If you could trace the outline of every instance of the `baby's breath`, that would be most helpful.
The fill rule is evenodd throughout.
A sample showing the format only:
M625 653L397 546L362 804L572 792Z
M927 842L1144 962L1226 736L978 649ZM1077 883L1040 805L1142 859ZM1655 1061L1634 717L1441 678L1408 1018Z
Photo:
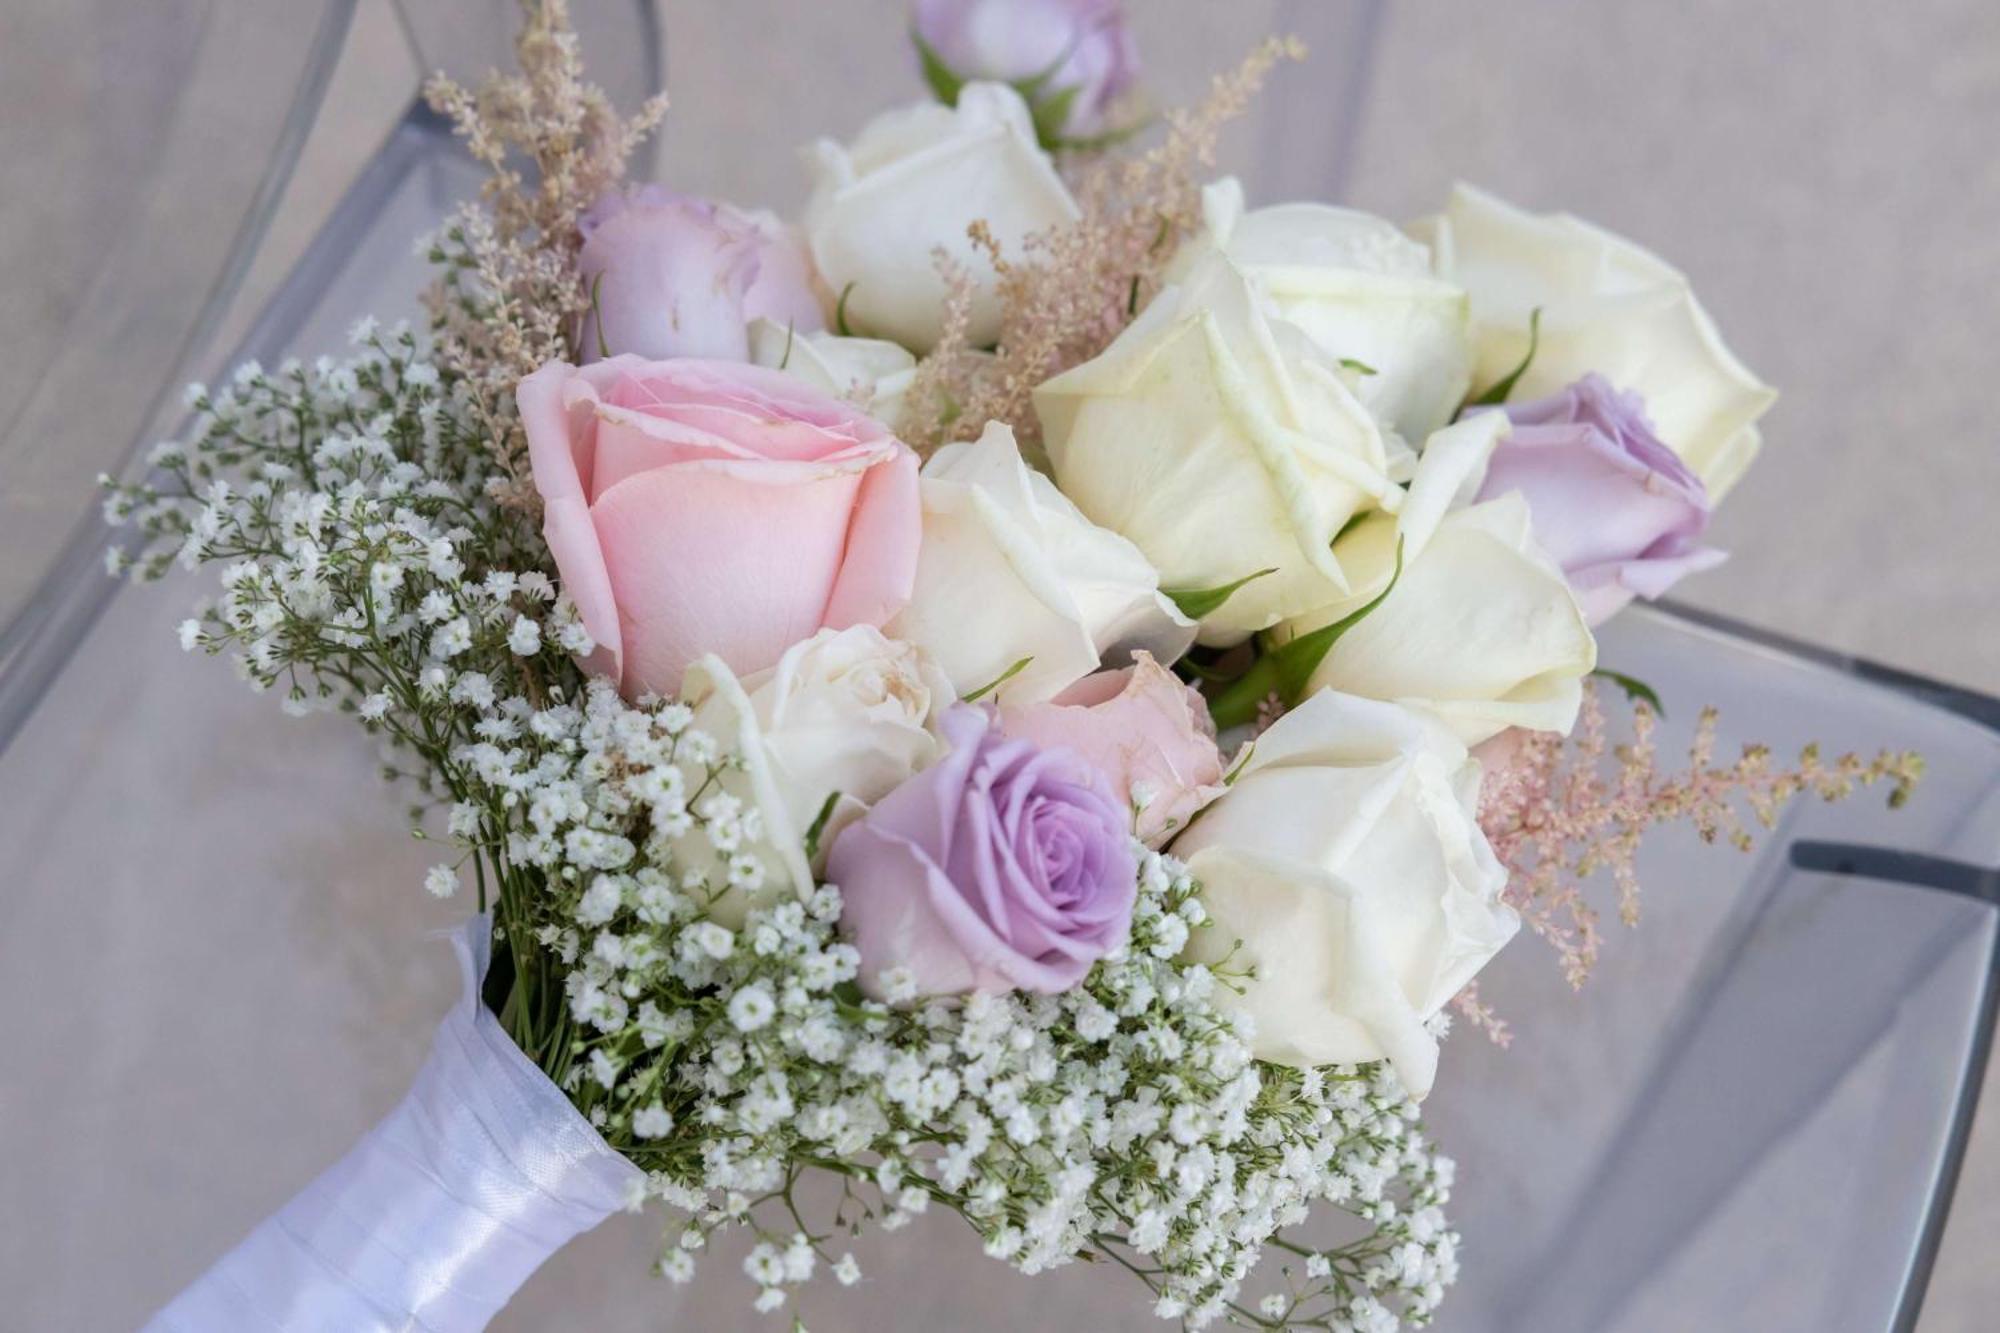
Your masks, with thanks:
M756 1306L774 1310L817 1271L851 1284L860 1266L826 1239L870 1220L893 1231L938 1208L970 1220L988 1253L1032 1274L1091 1254L1138 1275L1165 1318L1358 1328L1427 1319L1454 1271L1456 1239L1440 1217L1450 1172L1415 1130L1415 1110L1384 1068L1294 1071L1254 1062L1243 1025L1214 1002L1229 978L1178 959L1205 915L1183 866L1146 850L1130 939L1070 994L920 999L909 977L883 977L887 1003L864 999L834 885L794 891L770 850L735 755L677 700L630 702L574 665L590 638L550 579L545 550L518 508L495 501L505 481L480 437L482 415L452 372L432 373L408 332L363 326L351 360L239 373L227 387L199 392L189 444L156 450L148 480L112 489L107 510L141 537L127 549L138 573L157 576L175 561L218 566L221 594L179 632L184 647L231 656L247 680L297 710L346 709L391 743L389 773L414 779L439 806L452 854L423 879L439 897L469 889L495 917L495 968L512 980L499 1016L508 1033L617 1149L647 1171L647 1194L683 1215L660 1271L684 1282L715 1231L749 1227ZM1317 1200L1337 1205L1373 1227L1366 1239L1320 1254L1282 1239ZM1311 1256L1269 1301L1242 1294L1262 1254ZM835 1215L806 1224L797 1185L808 1171L843 1179Z
M657 1267L672 1282L690 1281L715 1232L747 1227L755 1308L775 1311L819 1271L852 1286L861 1266L827 1240L871 1221L893 1231L936 1209L959 1213L980 1233L987 1253L1030 1273L1093 1257L1137 1275L1162 1319L1363 1330L1426 1322L1455 1273L1457 1239L1442 1219L1452 1164L1431 1151L1387 1066L1298 1071L1255 1062L1244 1022L1215 1003L1231 978L1179 959L1207 918L1184 866L1145 849L1130 938L1069 994L922 999L907 968L880 977L885 1002L864 998L835 885L791 885L743 781L744 761L677 700L628 701L575 665L594 646L573 605L560 596L536 527L512 385L542 361L565 355L586 295L574 273L580 211L619 179L625 154L662 108L620 122L583 74L560 3L532 6L519 46L522 70L471 93L440 79L428 91L496 176L483 205L456 214L424 247L440 270L431 294L433 356L405 329L357 323L350 358L241 368L220 388L189 387L187 440L155 446L144 481L106 485L105 517L124 537L106 561L110 572L157 579L174 564L217 566L221 593L178 630L182 647L222 656L291 711L348 710L385 742L385 770L440 807L449 853L422 880L440 898L466 890L493 919L501 1025L610 1143L646 1172L645 1195L680 1214ZM1113 338L1194 218L1193 164L1283 47L1264 50L1135 169L1093 177L1091 221L1003 269L1011 317L998 373L959 384L966 359L950 338L921 372L922 442L987 417L1020 417L1033 382ZM1320 1201L1368 1224L1362 1240L1319 1252L1283 1238ZM811 1171L842 1181L833 1216L807 1224L797 1185ZM1286 1254L1281 1292L1244 1294L1263 1254Z

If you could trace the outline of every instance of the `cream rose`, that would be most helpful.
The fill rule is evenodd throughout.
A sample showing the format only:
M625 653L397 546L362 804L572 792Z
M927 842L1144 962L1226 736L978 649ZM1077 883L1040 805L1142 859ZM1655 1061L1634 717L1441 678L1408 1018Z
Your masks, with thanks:
M972 276L976 286L969 333L972 344L991 344L999 334L1000 310L991 260L968 238L968 225L983 220L1007 254L1018 256L1027 237L1078 218L1078 208L1036 138L1031 115L1018 93L1004 84L972 83L961 90L955 108L926 103L889 112L872 121L849 147L824 139L815 147L816 183L804 225L819 272L835 293L847 292L844 311L850 326L924 352L939 338L948 288L933 258L940 247Z
M993 697L1012 706L1044 701L1098 668L1100 662L1142 648L1164 663L1176 660L1192 642L1196 628L1159 591L1158 574L1132 543L1090 523L1050 481L1024 464L1010 427L991 422L977 442L947 445L926 462L918 480L923 514L915 591L887 632L926 648L961 695L982 690L1026 658L1028 663L1000 684Z
M723 790L760 814L763 840L755 847L768 871L763 884L730 885L728 856L712 847L700 829L682 835L672 851L683 873L704 873L720 895L711 913L725 925L738 926L747 910L790 892L809 893L814 881L805 843L815 821L826 811L817 845L823 855L834 835L941 752L933 726L937 714L957 698L949 683L919 648L886 637L871 626L821 631L789 649L773 667L740 679L717 657L700 658L688 670L682 698L695 709L695 724L745 759L742 769L725 771L717 780Z
M1311 679L1309 687L1401 702L1439 717L1466 745L1475 744L1510 726L1567 733L1581 703L1581 681L1596 664L1595 638L1561 568L1533 537L1528 504L1517 491L1472 505L1494 447L1509 428L1502 412L1481 412L1433 435L1427 443L1405 502L1397 516L1370 515L1334 544L1336 555L1355 578L1354 592L1343 600L1285 623L1278 636L1286 640L1343 617L1390 585L1400 539L1405 568L1384 602L1334 643Z
M1435 1079L1437 1044L1424 1025L1515 934L1519 918L1500 898L1508 878L1475 822L1480 767L1444 727L1394 704L1323 692L1284 716L1260 737L1226 795L1205 810L1171 848L1198 881L1212 924L1194 933L1188 956L1204 961L1256 969L1240 994L1218 987L1216 997L1254 1019L1253 1051L1263 1059L1297 1066L1388 1059L1412 1096L1425 1096Z
M916 357L897 343L885 340L803 331L760 318L749 325L750 360L756 364L784 372L853 403L892 429L896 427L905 395L915 373Z
M1470 292L1476 353L1475 384L1484 388L1511 372L1526 352L1531 311L1541 308L1540 343L1533 362L1510 396L1518 401L1553 395L1594 371L1622 390L1637 391L1660 438L1680 455L1717 501L1742 476L1761 444L1755 423L1777 396L1728 350L1684 275L1642 247L1567 214L1530 214L1480 190L1459 184L1441 215L1420 227L1431 239L1443 274Z
M1289 203L1247 211L1240 182L1226 177L1203 191L1204 232L1180 251L1169 271L1170 282L1189 272L1202 255L1220 249L1252 282L1279 316L1299 327L1328 354L1350 364L1356 397L1404 439L1418 443L1451 420L1466 395L1472 372L1469 301L1464 290L1435 276L1429 249L1389 221L1358 211L1309 202Z
M1388 450L1372 415L1355 399L1336 363L1293 326L1265 314L1240 271L1213 253L1191 268L1183 284L1165 289L1102 355L1043 384L1034 394L1057 483L1087 517L1127 537L1155 564L1164 587L1178 591L1217 588L1271 569L1234 593L1201 622L1201 641L1224 645L1342 596L1350 586L1330 543L1352 517L1369 509L1399 504L1402 492L1391 480Z

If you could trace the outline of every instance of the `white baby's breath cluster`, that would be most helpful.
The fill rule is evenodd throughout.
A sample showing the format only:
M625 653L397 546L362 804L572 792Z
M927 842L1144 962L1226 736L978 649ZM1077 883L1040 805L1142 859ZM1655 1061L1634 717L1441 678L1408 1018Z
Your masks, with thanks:
M606 1137L650 1173L651 1191L690 1214L661 1269L681 1279L716 1229L746 1224L761 1237L746 1266L768 1308L823 1263L838 1275L852 1262L795 1220L797 1180L812 1167L850 1178L833 1231L869 1216L894 1229L935 1203L963 1213L985 1235L988 1252L1032 1273L1089 1252L1115 1252L1156 1287L1161 1314L1202 1323L1228 1311L1267 1240L1323 1197L1381 1224L1367 1246L1326 1256L1325 1270L1285 1296L1287 1311L1317 1288L1364 1328L1389 1297L1413 1316L1429 1310L1450 1275L1453 1241L1437 1213L1447 1175L1411 1127L1414 1111L1387 1075L1350 1070L1297 1076L1253 1063L1236 1024L1210 1004L1217 976L1173 961L1204 918L1191 882L1171 859L1148 854L1130 944L1098 967L1084 987L1061 997L979 996L899 1008L861 998L855 951L838 939L839 890L821 885L803 902L787 893L728 929L709 914L722 891L761 889L774 873L753 852L763 833L723 780L736 762L676 704L632 708L605 682L592 683L576 706L553 705L460 749L458 761L475 784L453 819L459 830L509 828L494 860L545 874L528 914L533 939L513 942L553 954L563 978L562 1041L540 1059ZM682 872L675 855L697 833L724 869Z
M221 593L179 628L182 647L229 654L239 673L256 690L280 689L288 712L349 709L421 762L401 771L435 795L450 791L458 778L449 752L456 741L510 728L543 682L575 673L568 656L590 643L545 571L546 552L521 516L491 501L493 467L461 398L419 354L413 334L363 321L352 332L357 353L347 361L287 362L272 373L246 363L223 388L190 387L191 442L161 444L148 457L152 472L138 483L106 486L105 517L135 538L113 547L111 571L157 579L174 566L220 565Z
M1131 1269L1153 1290L1159 1315L1184 1322L1370 1329L1424 1321L1453 1275L1455 1238L1441 1217L1451 1165L1431 1152L1387 1068L1292 1071L1252 1061L1244 1025L1212 1000L1230 976L1178 958L1205 918L1193 882L1173 859L1145 852L1131 939L1069 994L922 1001L885 975L889 1004L863 998L832 884L795 894L767 849L760 813L731 794L738 759L675 700L623 701L608 681L586 681L573 659L592 645L552 582L530 523L503 503L468 400L421 358L410 334L360 326L351 360L241 371L227 388L193 391L190 443L159 447L145 481L109 488L107 515L134 532L116 566L156 578L174 563L219 565L222 594L181 629L185 647L230 654L253 688L280 691L289 710L348 709L393 744L392 771L416 778L444 813L450 853L424 880L440 896L472 881L512 977L501 1023L614 1145L648 1172L648 1193L681 1212L660 1270L684 1281L713 1234L738 1225L756 1233L745 1268L767 1310L820 1270L851 1284L860 1267L829 1238L873 1221L894 1230L934 1206L963 1214L994 1256L1032 1273L1092 1254ZM1282 1237L1323 1199L1369 1224L1361 1241L1317 1251ZM797 1185L814 1170L844 1181L835 1217L807 1226ZM1245 1281L1269 1247L1288 1254L1282 1289L1252 1304ZM758 904L726 926L715 909L731 893Z
M463 761L499 802L526 808L528 827L510 835L507 860L550 870L533 942L564 961L568 1046L543 1062L605 1136L650 1173L650 1192L689 1213L660 1266L683 1281L716 1230L747 1225L759 1238L745 1267L770 1309L823 1264L838 1275L852 1262L823 1239L872 1218L892 1230L936 1204L961 1213L982 1233L988 1253L1032 1274L1094 1252L1128 1265L1155 1289L1159 1314L1201 1327L1222 1315L1275 1323L1314 1307L1340 1327L1374 1328L1426 1316L1453 1275L1455 1241L1439 1213L1450 1175L1414 1127L1415 1109L1384 1068L1290 1071L1253 1062L1240 1023L1211 1003L1226 977L1176 959L1205 916L1182 866L1146 852L1131 940L1063 996L976 994L961 1002L867 1001L856 986L857 953L838 938L839 889L821 884L804 900L783 892L728 929L708 909L723 889L763 886L776 874L751 852L763 834L723 781L736 762L676 704L634 708L596 681L578 706L537 712L513 743L470 746ZM1365 1243L1319 1254L1268 1310L1239 1303L1241 1288L1270 1240L1323 1198L1376 1225ZM813 1168L847 1178L831 1225L805 1226L795 1186ZM705 869L682 874L675 853L694 834L728 854L726 884Z

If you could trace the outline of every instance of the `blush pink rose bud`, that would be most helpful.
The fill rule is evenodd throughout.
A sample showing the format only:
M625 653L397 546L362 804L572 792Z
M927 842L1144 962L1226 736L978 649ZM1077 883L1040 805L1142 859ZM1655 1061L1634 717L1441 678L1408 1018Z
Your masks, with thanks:
M905 968L919 995L1016 990L1058 994L1080 984L1093 964L1127 939L1136 895L1137 865L1126 812L1099 773L1069 753L1002 736L986 707L955 703L938 721L950 752L893 790L836 838L828 858L828 877L842 891L841 929L860 954L859 980L864 991L879 997L889 993L883 973Z
M916 35L950 73L962 81L985 80L1017 84L1041 78L1030 101L1036 105L1038 126L1047 113L1040 108L1063 109L1051 98L1070 96L1063 118L1049 128L1066 138L1084 138L1114 129L1111 117L1119 99L1130 89L1140 71L1137 50L1119 0L915 0L913 18Z
M1209 712L1201 696L1145 652L1137 652L1131 667L1092 674L1047 702L1001 710L1000 723L1003 733L1048 748L1067 748L1104 774L1136 815L1135 836L1157 848L1189 823L1194 814L1223 793L1223 764Z
M807 333L824 328L823 308L811 262L801 241L773 217L648 186L602 198L579 223L584 239L577 266L593 295L593 308L584 315L578 343L586 363L615 353L653 358L686 357L749 360L747 323L760 316Z
M654 361L623 355L582 368L552 362L522 380L517 393L536 488L544 502L544 533L561 581L596 644L586 669L615 678L626 697L677 692L687 664L705 653L714 653L740 675L770 667L791 646L821 629L883 624L906 603L913 587L921 525L916 456L857 408L786 374L752 365L693 359Z
M1529 505L1534 536L1560 565L1591 626L1601 624L1637 596L1657 598L1683 576L1721 564L1725 553L1697 543L1710 518L1711 504L1704 483L1655 435L1638 394L1621 391L1592 373L1552 396L1503 408L1514 427L1495 449L1478 500L1518 491Z

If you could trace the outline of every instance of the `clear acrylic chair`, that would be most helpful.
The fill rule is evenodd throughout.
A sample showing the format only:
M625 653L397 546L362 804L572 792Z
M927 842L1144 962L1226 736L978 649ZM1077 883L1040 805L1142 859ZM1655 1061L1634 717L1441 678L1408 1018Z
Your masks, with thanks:
M213 346L312 125L356 9L351 0L283 8L185 1L123 10L95 51L112 74L145 52L151 72L104 112L106 143L154 127L128 163L95 160L59 186L77 197L49 231L89 229L103 276L64 289L68 320L35 373L8 380L0 490L0 839L11 875L0 905L0 1005L51 1020L0 1029L0 1110L14 1231L0 1250L0 1281L24 1327L130 1327L329 1161L396 1099L452 989L448 954L423 934L452 916L414 891L431 854L397 833L398 796L373 781L366 746L338 719L288 720L171 640L194 586L124 594L102 578L91 479L176 427L178 386L238 359L337 352L355 317L413 315L421 272L410 243L479 180L438 121L414 102L234 348ZM1747 856L1672 834L1647 847L1645 924L1610 928L1600 974L1579 998L1532 939L1501 956L1482 988L1518 1033L1504 1053L1466 1030L1453 1037L1428 1116L1461 1165L1454 1218L1465 1236L1464 1279L1439 1326L1447 1331L1885 1330L1911 1327L1950 1198L1994 1024L2000 849L2000 704L1682 611L1632 611L1604 634L1603 661L1650 681L1668 703L1662 750L1683 741L1702 703L1723 708L1723 741L1921 749L1930 772L1908 809L1891 814L1866 795L1839 806L1800 805ZM804 196L785 145L811 131L849 132L874 104L914 93L894 0L838 8L751 0L667 10L665 48L677 100L662 150L677 185L790 208ZM1298 30L1323 54L1308 75L1280 80L1230 145L1230 159L1267 195L1337 195L1348 168L1381 4L1184 3L1139 9L1160 85L1186 89L1264 32ZM857 1246L869 1282L804 1298L810 1327L1157 1328L1129 1280L1082 1265L1029 1281L984 1258L962 1226L933 1219ZM617 1219L564 1252L525 1288L499 1327L637 1329L749 1327L736 1253L724 1251L685 1289L648 1277L658 1219ZM512 3L398 5L415 65L470 76L504 61ZM660 82L660 15L644 4L579 4L595 73L629 105ZM156 259L169 232L181 243L169 272ZM815 98L833 80L863 97ZM53 20L47 52L74 35Z

